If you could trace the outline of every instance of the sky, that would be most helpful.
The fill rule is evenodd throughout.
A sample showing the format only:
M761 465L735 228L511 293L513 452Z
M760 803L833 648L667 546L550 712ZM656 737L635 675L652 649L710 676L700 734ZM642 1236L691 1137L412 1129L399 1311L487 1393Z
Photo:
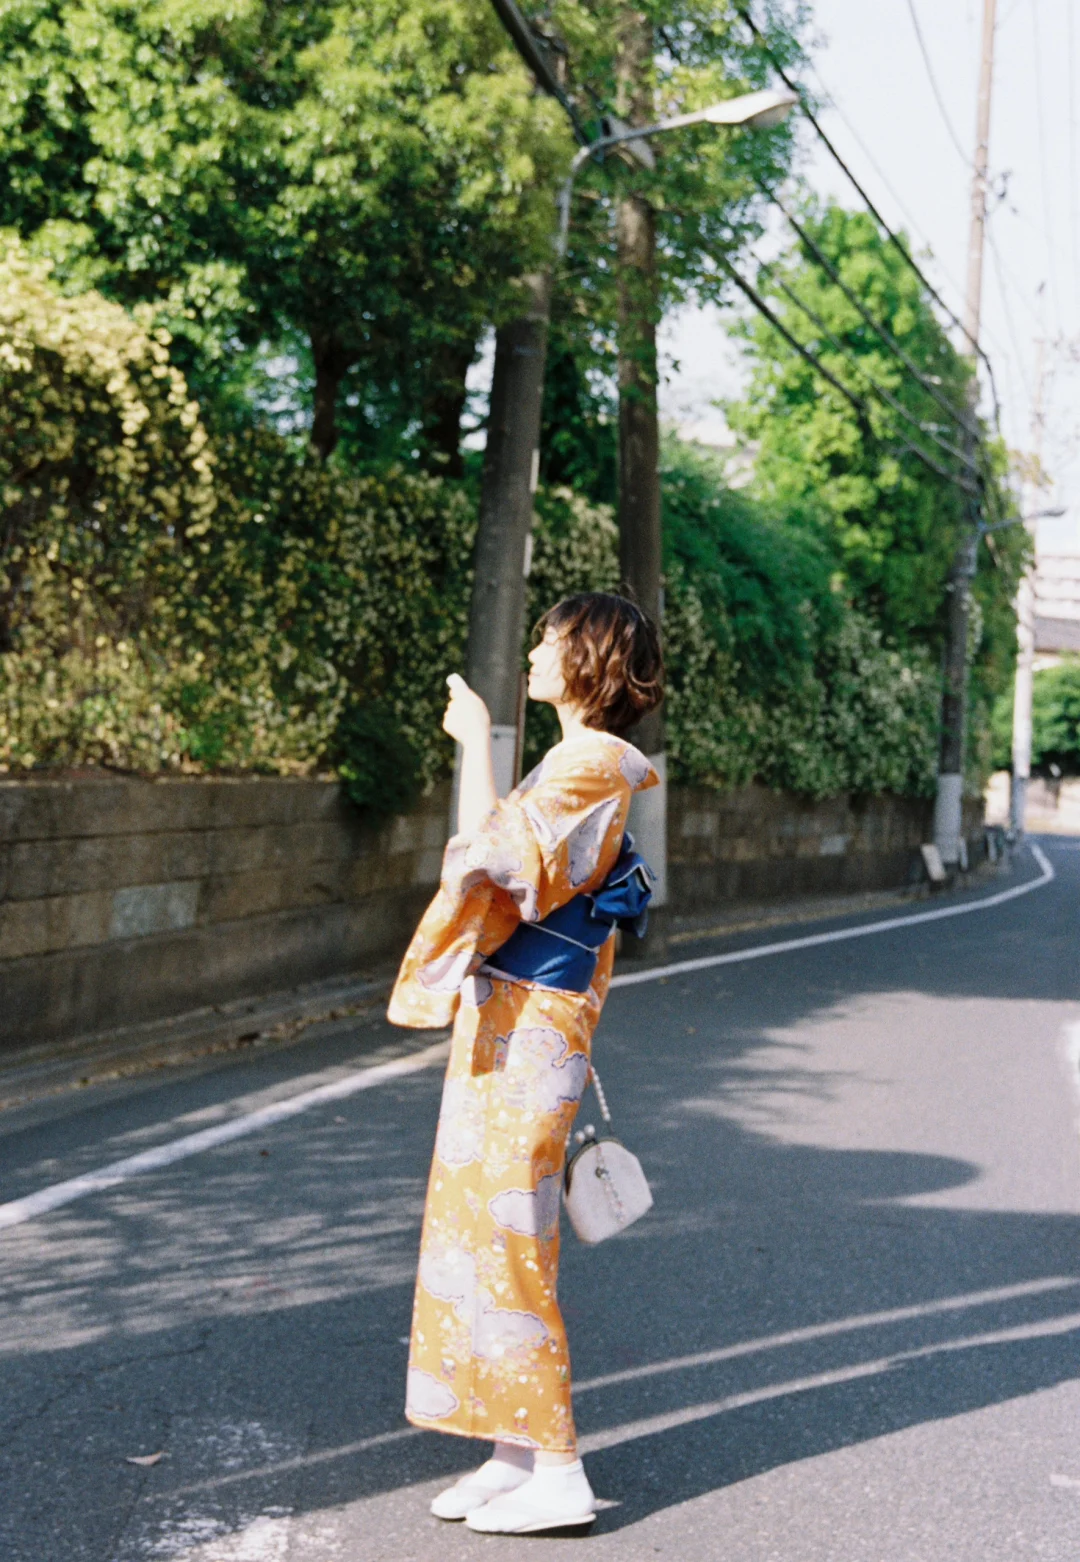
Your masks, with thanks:
M1080 552L1080 103L1080 0L998 0L990 144L991 208L983 278L982 345L992 360L1002 406L1002 429L1011 448L1030 453L1036 446L1034 415L1041 342L1044 371L1042 458L1049 486L1024 498L1031 510L1065 508L1065 516L1039 521L1039 548L1045 552ZM816 0L810 81L822 102L821 123L888 223L906 232L930 278L957 315L963 317L983 0ZM666 322L661 341L667 370L661 413L696 438L722 438L722 421L712 405L716 398L737 395L744 372L721 311L688 308ZM806 124L801 172L817 192L856 207L861 199ZM924 40L930 68L920 49L913 13Z

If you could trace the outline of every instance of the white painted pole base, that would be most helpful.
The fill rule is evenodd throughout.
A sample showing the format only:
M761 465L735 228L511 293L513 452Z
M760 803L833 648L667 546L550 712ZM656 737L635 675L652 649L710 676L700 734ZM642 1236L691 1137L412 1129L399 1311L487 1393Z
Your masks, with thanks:
M934 841L938 848L943 863L947 866L957 865L961 858L963 776L958 773L939 773L934 813Z
M647 755L659 777L659 786L635 794L631 801L628 828L634 838L635 848L647 861L656 878L651 905L651 909L658 909L667 903L668 896L667 853L667 792L666 753Z
M515 725L493 724L491 730L493 769L497 796L505 798L513 788L516 781L514 770L517 745L517 730ZM450 834L457 834L457 823L462 749L460 745L456 745L449 818Z
M1025 831L1026 805L1029 776L1014 774L1011 779L1010 794L1010 825L1017 835L1022 837Z

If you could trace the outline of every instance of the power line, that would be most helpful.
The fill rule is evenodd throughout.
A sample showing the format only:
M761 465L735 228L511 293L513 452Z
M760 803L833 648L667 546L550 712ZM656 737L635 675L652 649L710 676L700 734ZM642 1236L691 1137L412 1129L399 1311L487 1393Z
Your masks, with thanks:
M1042 330L1042 317L1021 284L1007 267L989 223L987 233L988 242L997 259L1003 274L1011 286L1017 297L1032 319L1038 329Z
M810 67L816 76L830 108L835 112L863 154L917 237L932 251L931 241L924 227L891 181L860 132L845 112L841 103L825 81L817 61L809 61ZM963 286L938 254L933 254L934 261L944 277L960 296L963 292ZM981 339L990 342L1007 356L1001 340L991 328L984 324L980 332ZM984 362L994 391L992 361L983 353ZM995 424L1000 434L1000 405L995 401ZM951 321L955 322L955 315L944 306ZM1022 1L1014 0L1014 8Z
M1012 312L1009 306L1006 290L1003 262L997 245L994 241L992 234L988 227L987 235L1002 304L1017 366L1029 403L1033 402L1033 389L1028 377L1022 352L1019 346Z
M778 195L766 187L763 182L757 181L760 189L775 203L804 246L860 315L937 404L966 436L969 429L964 416L923 373L886 327L874 318L843 280L835 267L806 229L787 207Z
M1039 22L1039 0L1031 0L1032 32L1036 78L1036 118L1040 157L1040 187L1044 235L1049 263L1049 277L1055 312L1060 321L1061 315L1057 289L1056 270L1053 260L1055 252L1048 181L1048 164L1044 107L1044 84L1043 63Z
M931 426L925 423L914 414L871 374L850 349L831 330L817 314L782 278L772 277L773 282L798 309L805 315L863 379L871 392L888 407L933 441L943 450L957 459L974 474L978 476L978 468L960 448L942 436ZM765 267L765 271L771 272L771 267Z
M888 239L952 323L970 343L972 351L984 362L988 373L994 406L995 424L1000 424L1000 404L991 361L978 342L970 337L962 321L950 307L914 259L907 247L886 221L876 205L840 154L821 125L806 99L806 93L789 75L771 47L767 38L744 5L735 0L736 9L755 37L785 85L798 95L804 113L820 139L881 227Z
M963 147L949 117L937 80L915 6L915 0L906 0L907 6L932 92L949 136L954 146L966 167L973 168L972 160Z
M822 378L852 405L868 431L872 432L869 407L865 399L850 390L807 348L787 328L754 287L735 268L725 256L719 255L714 258L754 307L801 358ZM929 470L972 495L980 493L981 483L972 482L958 474L949 471L912 440L907 440L901 448L911 451Z
M817 61L809 61L810 67L816 76L830 108L835 112L916 235L920 236L927 247L931 249L931 242L925 229L895 186L856 126L847 114L840 100L825 81ZM933 257L944 276L959 296L963 294L963 286L945 264L939 255Z

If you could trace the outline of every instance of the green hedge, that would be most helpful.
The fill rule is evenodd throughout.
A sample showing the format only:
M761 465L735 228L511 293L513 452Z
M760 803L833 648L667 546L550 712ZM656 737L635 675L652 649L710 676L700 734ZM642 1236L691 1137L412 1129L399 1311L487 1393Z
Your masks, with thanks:
M463 665L476 503L469 487L397 469L356 477L312 462L279 437L264 432L211 447L168 353L168 342L93 294L63 299L13 242L0 263L0 466L5 503L0 549L0 770L109 766L138 771L337 773L359 806L399 811L448 767L451 747L439 728L447 672ZM724 788L753 779L817 796L845 790L925 793L932 788L938 688L930 667L883 647L878 632L833 590L831 560L807 531L719 488L706 462L675 448L665 473L669 749L675 778ZM533 618L567 591L618 584L617 533L611 514L563 488L540 493L528 609ZM535 753L554 737L549 711L530 718L529 747Z

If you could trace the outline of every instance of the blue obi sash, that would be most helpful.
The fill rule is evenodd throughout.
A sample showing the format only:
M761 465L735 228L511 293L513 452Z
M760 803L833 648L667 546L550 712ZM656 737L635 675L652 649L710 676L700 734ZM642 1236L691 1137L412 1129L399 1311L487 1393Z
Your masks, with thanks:
M646 929L654 875L645 860L634 851L632 836L625 834L618 860L600 888L592 894L581 893L537 923L522 922L506 943L485 959L484 966L498 974L519 977L561 990L583 993L589 989L595 970L599 951L617 926L642 938Z

